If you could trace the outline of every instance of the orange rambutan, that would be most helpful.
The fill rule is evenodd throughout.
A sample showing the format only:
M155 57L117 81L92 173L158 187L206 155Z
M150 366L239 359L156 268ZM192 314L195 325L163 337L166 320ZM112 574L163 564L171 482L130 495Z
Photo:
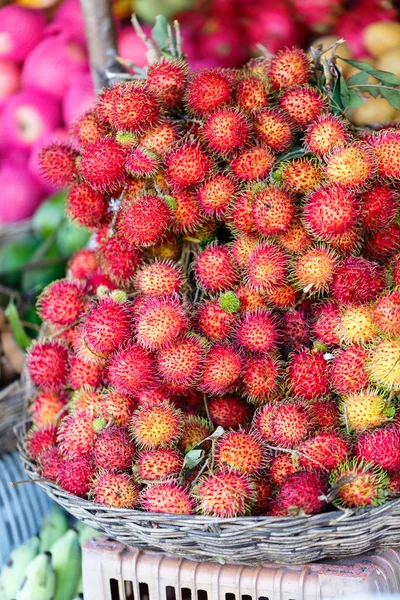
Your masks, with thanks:
M323 246L312 246L301 255L295 259L292 266L291 279L295 288L309 294L317 294L327 291L332 281L335 269L337 265L337 255L330 249Z
M59 327L64 327L73 325L79 318L85 309L86 300L83 288L80 284L64 279L53 282L46 287L39 297L37 304L38 312L42 319L54 326Z
M244 71L240 76L236 84L235 93L235 98L237 106L241 109L247 112L263 109L268 102L269 97L269 93L267 80L262 77Z
M373 315L373 307L369 305L351 305L351 304L341 309L341 316L338 328L338 334L342 343L347 344L364 344L369 342L376 336L378 332Z
M160 513L187 515L193 514L194 510L194 501L190 494L188 489L178 483L170 481L153 484L145 487L140 496L140 502L142 509L149 512Z
M150 264L144 266L138 273L136 277L136 285L139 291L148 296L161 296L167 294L171 294L178 293L182 284L182 275L179 266L175 265L172 261L155 261Z
M235 340L239 347L243 348L249 352L268 352L275 349L279 339L279 335L277 327L277 320L271 311L264 308L260 308L253 311L247 311L241 317L235 332Z
M48 341L38 341L33 343L30 348L27 357L27 365L29 373L34 383L45 391L58 391L65 387L67 381L69 366L69 352L67 347L59 342L50 340Z
M359 202L356 196L349 190L342 186L333 184L327 184L311 192L306 198L303 210L304 219L304 223L306 227L315 238L324 241L330 241L340 235L347 233L358 222L359 216Z
M98 253L99 262L104 272L110 279L113 283L125 288L130 286L138 267L142 260L143 256L140 249L131 247L122 239L118 236L114 235L105 240L100 246ZM91 279L92 288L96 291L96 287Z
M212 397L207 400L208 412L215 428L219 426L225 429L236 429L239 427L245 427L251 419L252 410L249 404L239 397L232 395L228 395L224 396L218 396Z
M170 109L174 108L178 104L182 98L185 87L187 82L188 66L186 62L181 60L163 58L151 64L148 69L147 77L147 81L149 88L160 100L164 104Z
M396 180L400 178L400 131L395 129L388 129L375 132L368 137L368 143L373 149L377 157L378 165L377 173L379 177L390 180Z
M269 465L269 471L271 480L274 485L280 486L288 475L295 473L299 469L294 465L292 455L289 453L283 453L273 457Z
M120 207L117 215L116 226L116 232L127 244L136 247L145 247L156 243L162 238L170 221L171 216L171 212L167 204L163 198L155 195L145 195L133 200L126 199Z
M313 322L312 326L315 337L324 344L328 345L340 345L340 339L338 333L340 322L340 313L339 306L334 302L330 301L326 301L316 305L313 317Z
M332 288L332 294L334 299L340 304L363 304L375 300L379 294L386 288L385 273L382 267L376 263L361 257L351 256L342 261L338 266L333 277Z
M308 151L322 157L335 147L343 145L349 141L349 137L348 125L346 121L340 117L332 114L322 114L311 124L307 128L305 136L305 146Z
M373 309L374 319L379 330L390 335L400 335L400 289L386 292L379 297Z
M160 349L170 343L188 330L189 323L185 306L175 294L170 296L148 297L144 300L139 309L135 321L135 332L137 341L142 347L152 350Z
M230 246L231 253L234 260L236 264L240 269L244 269L248 267L250 254L257 246L259 242L258 238L248 235L240 235L235 237Z
M198 190L197 199L201 209L201 212L207 217L214 217L218 219L224 217L228 208L236 193L237 187L233 181L229 176L221 174L216 174L202 184Z
M325 157L326 165L324 171L327 178L330 182L339 185L350 188L359 188L364 186L374 178L377 167L377 158L372 148L366 144L355 142L354 143L334 147Z
M67 396L61 392L48 392L40 391L34 396L30 410L34 424L39 427L57 424L67 407Z
M242 285L235 289L235 293L240 303L240 308L241 312L245 312L251 310L264 307L266 306L266 302L263 294L255 290L251 287L247 285Z
M392 223L398 212L398 195L392 188L387 185L380 183L376 183L372 187L362 194L361 198L362 204L362 213L361 215L363 227L370 231L375 231L385 228Z
M248 267L245 272L248 285L258 291L267 291L274 286L284 284L287 280L288 258L287 254L277 245L273 243L261 243L250 254Z
M313 190L321 185L324 179L324 173L322 168L317 160L303 157L281 163L277 171L274 175L284 186L289 192L297 194L305 194Z
M356 459L354 459L341 465L331 473L329 480L330 485L337 490L337 495L333 502L334 505L351 508L355 508L367 506L377 506L382 504L387 500L389 479L383 469Z
M98 263L95 251L87 248L83 248L74 254L71 258L68 264L68 269L73 279L80 281L85 281L95 274L98 268Z
M99 226L107 220L109 216L109 198L102 193L96 190L92 187L84 183L76 183L69 190L66 207L70 219L75 221L80 225L90 228L94 228Z
M349 452L349 447L347 441L341 436L335 432L323 432L302 442L298 447L299 457L299 464L301 468L308 469L321 469L326 471L330 471L336 468L347 459Z
M332 388L340 395L358 392L367 387L369 379L366 369L366 362L368 357L368 353L366 349L357 345L353 345L348 348L339 350L332 360L331 375Z
M288 383L291 389L293 396L298 396L303 399L310 400L326 395L329 391L329 385L330 381L328 364L322 351L315 351L308 349L303 349L292 356L289 362L288 369Z
M40 171L44 179L56 187L62 188L71 184L74 180L77 174L76 161L78 154L69 144L57 142L42 148L38 156L38 162Z
M241 373L242 365L242 360L241 356L236 348L227 344L217 344L209 350L205 360L204 368L199 381L199 389L207 393L214 395L221 395L227 393L237 382Z
M119 392L113 389L105 389L101 390L100 402L97 409L100 414L104 416L108 420L112 420L117 425L121 427L127 427L130 421L132 415L136 407L136 401L130 396Z
M76 139L83 148L85 145L93 143L104 137L110 133L110 129L108 125L102 121L95 109L90 109L76 120L72 127L72 137Z
M182 469L184 457L180 452L173 448L158 448L154 450L142 450L138 455L135 469L138 480L142 482L147 482L160 481L167 478L177 477Z
M217 68L203 69L196 72L191 75L186 89L185 100L188 110L196 114L207 114L231 102L233 89L233 79L229 71Z
M218 465L220 469L239 473L252 474L259 473L265 465L266 460L265 451L262 444L258 438L254 433L245 431L241 429L236 431L229 431L224 433L218 440L215 457Z
M285 47L272 56L269 61L267 73L269 83L274 90L280 90L297 85L305 84L309 81L311 73L311 67L309 58L304 51L297 47L289 48Z
M215 244L211 244L201 252L197 257L194 264L194 271L197 282L207 293L217 293L229 289L234 286L237 280L237 274L229 249L225 246Z
M320 93L316 88L306 85L295 85L283 91L278 100L279 106L289 117L294 124L301 127L308 125L317 119L320 115L325 107L325 103L324 99Z
M163 380L167 383L175 384L185 387L190 387L195 383L200 374L205 355L204 342L203 344L200 338L190 334L179 338L165 347L160 349L157 356L157 360L158 370Z
M173 122L167 120L163 120L151 129L144 132L139 138L139 142L141 147L151 150L161 157L168 153L173 145L178 139L178 132L177 128Z
M270 184L261 187L261 189L255 191L253 199L253 218L256 230L259 235L267 236L280 234L286 231L290 226L294 217L294 200L291 195L275 185Z
M277 238L282 246L290 253L295 254L299 254L305 251L312 243L312 239L301 221L294 218L288 229L278 235Z
M263 143L276 152L282 152L290 147L293 141L293 125L284 113L275 108L265 108L254 114L254 128L257 138Z
M140 487L134 480L132 476L126 473L118 473L102 470L97 475L93 481L89 493L90 499L95 503L118 508L131 509L138 503Z
M79 412L89 412L93 414L100 414L101 410L100 408L103 400L101 390L86 386L85 387L77 390L70 396L69 405L70 413Z
M227 155L233 151L243 147L249 142L251 130L249 121L243 112L236 108L230 107L223 107L217 109L208 115L201 130L201 135L203 140L211 150L223 156Z
M203 476L196 485L193 490L193 494L196 500L198 512L204 515L222 518L230 518L244 516L250 513L256 499L255 485L247 474L239 473L218 471L214 474Z
M213 300L206 300L200 304L196 312L195 317L196 329L212 342L222 341L229 337L237 320L236 314L227 312L220 306L218 299Z
M183 418L181 411L168 401L164 401L163 403L155 406L140 406L138 410L133 414L130 424L130 431L135 441L139 446L147 449L166 448L175 444L179 439L182 432Z
M109 137L105 137L83 148L80 164L80 170L85 181L89 186L101 192L111 192L121 187L126 177L125 167L126 157L126 149L115 140Z
M279 362L273 356L262 356L258 357L246 357L241 375L242 381L242 394L250 401L256 403L260 403L264 402L276 392L278 388L281 371Z
M256 145L240 151L233 159L230 163L230 168L234 176L235 176L242 181L256 181L267 177L273 168L275 161L275 157L272 151L266 146Z
M266 300L273 305L274 308L282 309L282 310L291 308L295 306L297 299L297 293L293 286L289 285L283 284L281 285L277 285L266 291L265 296Z
M197 415L189 414L184 415L183 430L178 445L179 449L185 454L187 453L210 436L213 430L212 424L206 419Z
M119 348L110 358L108 362L106 374L109 382L118 392L136 395L148 387L154 382L154 373L155 367L152 355L136 344L129 344Z
M200 146L193 142L186 141L177 146L165 158L167 183L175 190L181 190L202 182L210 172L212 167L212 162L208 155L202 150Z

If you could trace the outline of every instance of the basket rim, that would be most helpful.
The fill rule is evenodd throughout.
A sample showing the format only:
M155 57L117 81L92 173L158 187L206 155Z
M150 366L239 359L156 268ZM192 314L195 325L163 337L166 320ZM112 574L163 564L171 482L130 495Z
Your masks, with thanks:
M302 525L306 523L311 528L322 524L331 525L341 521L345 526L363 518L366 514L374 516L392 510L400 505L400 498L391 499L379 506L372 506L354 509L333 510L311 515L279 517L271 516L246 516L225 518L200 515L186 515L174 513L156 513L132 509L118 508L95 503L85 498L81 498L64 490L54 482L40 480L35 465L27 456L24 446L24 435L31 420L27 417L14 427L14 432L17 438L17 448L25 471L34 483L37 476L38 478L37 484L44 488L48 488L69 501L74 503L83 508L89 508L100 512L118 515L122 518L133 517L140 517L140 521L171 521L171 519L187 522L195 522L199 524L213 526L234 524L243 526L243 530L265 525L273 525L278 526L280 522L293 525Z

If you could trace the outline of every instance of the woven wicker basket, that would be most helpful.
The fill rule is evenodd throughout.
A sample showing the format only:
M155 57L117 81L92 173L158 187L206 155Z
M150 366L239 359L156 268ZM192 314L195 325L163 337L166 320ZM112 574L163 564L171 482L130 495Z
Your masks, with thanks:
M32 391L32 385L26 373L23 373L20 378L9 385L0 391L0 455L4 453L12 450L16 447L17 441L14 430L15 426L22 420L26 411L26 403Z
M96 504L69 494L55 484L39 481L38 483L49 496L80 520L124 544L138 548L167 552L182 557L198 561L233 562L252 565L268 562L277 562L301 564L322 559L357 555L380 546L400 546L400 499L390 501L380 507L345 511L333 511L308 517L249 517L222 519L200 516L189 516L162 514L112 508ZM23 438L29 424L26 420L16 427L19 451L24 469L31 479L39 479L35 467L25 454Z

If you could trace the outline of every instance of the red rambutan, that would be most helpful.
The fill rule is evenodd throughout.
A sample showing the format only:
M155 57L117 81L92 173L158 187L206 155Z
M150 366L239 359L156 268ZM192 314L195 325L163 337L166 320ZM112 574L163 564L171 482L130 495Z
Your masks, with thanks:
M187 335L178 339L167 346L159 350L157 358L157 363L159 372L163 380L167 383L176 384L180 386L189 387L194 384L200 374L203 361L204 361L205 351L204 345L201 340L194 335Z
M146 482L160 481L166 478L177 477L182 469L184 457L180 452L173 448L160 448L153 450L144 450L139 453L136 465L136 474L139 481Z
M43 427L41 426L53 425L57 424L66 408L67 400L67 396L62 393L48 392L38 392L33 399L31 409L32 419L36 426Z
M287 476L292 474L299 470L293 463L293 456L289 453L283 453L285 454L280 454L273 458L272 459L269 465L269 471L271 480L275 485L280 486L286 478Z
M148 67L147 81L149 88L155 95L159 97L160 101L170 109L175 107L181 99L186 85L188 69L188 65L183 60L166 59L162 59L152 64Z
M340 235L347 233L357 223L359 216L359 206L358 201L352 192L342 186L332 184L321 187L311 192L306 199L303 210L305 226L315 238L322 240L329 241Z
M228 223L234 231L240 233L238 234L252 235L256 233L253 217L253 196L248 190L247 193L237 196L234 201L229 214Z
M114 235L101 244L99 251L99 261L104 272L114 283L123 287L128 287L131 282L142 259L142 255L139 249L132 248L125 243L125 241Z
M337 401L329 398L323 398L312 401L309 405L309 407L317 425L316 429L322 432L332 430L336 430L339 426L339 411Z
M61 463L57 475L56 480L60 487L69 493L73 494L80 497L85 497L89 491L94 473L93 463L89 454L72 458L65 458Z
M72 128L72 137L76 139L82 147L95 142L109 134L110 130L109 126L102 122L95 110L91 109L86 112L76 120Z
M139 139L140 145L151 150L160 156L163 156L170 151L171 147L178 139L178 134L176 126L172 122L165 120L156 125L155 127L145 132Z
M332 361L331 374L332 385L335 391L340 395L358 392L368 386L369 377L366 368L366 362L368 357L368 353L366 349L360 346L354 345L346 349L342 349L337 353Z
M187 107L191 112L200 114L209 113L218 108L232 101L232 97L233 81L230 73L221 69L215 68L210 69L203 69L192 74L190 78L187 86L185 98Z
M210 158L196 143L190 142L185 142L174 148L167 156L165 160L166 166L166 175L168 183L175 190L180 190L202 182L210 172L212 165Z
M174 232L179 233L186 233L191 232L202 224L202 215L198 198L194 192L186 190L181 190L175 193L173 197L176 205L171 218L171 227Z
M200 304L195 315L196 329L210 340L214 342L218 341L222 341L230 335L237 320L236 314L226 312L220 305L218 299L213 300L207 300Z
M283 309L281 310L292 308L296 303L297 297L297 293L293 286L284 284L276 286L266 291L265 297L268 302L272 304L274 308Z
M117 349L122 343L132 337L130 307L126 302L119 303L110 297L104 297L94 303L86 315L83 324L83 332L84 340L90 351L96 355L106 357L113 351Z
M139 446L147 449L164 448L175 444L178 440L182 431L183 420L181 411L175 407L172 403L166 401L161 404L154 406L142 406L133 414L130 424L130 431L135 441Z
M120 348L110 357L107 368L107 377L109 382L118 392L136 395L148 387L154 380L154 360L152 355L136 344L131 344Z
M38 156L39 167L42 175L47 181L56 187L62 188L71 184L75 178L77 172L76 167L77 152L68 144L56 142L42 149Z
M126 152L125 148L112 138L105 137L92 144L88 144L82 151L82 157L80 163L80 169L84 179L88 185L101 192L111 191L120 188L126 176L125 172Z
M113 471L128 470L131 468L133 459L135 452L135 447L126 428L113 425L102 430L96 438L93 448L93 456L96 466L102 468Z
M294 401L290 401L276 406L272 419L271 426L271 434L272 442L278 446L286 448L294 448L311 434L314 429L316 424L309 408L301 403Z
M37 468L40 475L44 478L48 479L52 481L56 481L58 477L59 472L63 464L64 458L60 455L59 450L57 446L50 446L42 451L38 459L38 463Z
M398 211L398 194L386 184L377 183L361 195L362 205L362 224L365 229L372 231L383 229L392 223Z
M197 507L200 514L222 518L232 518L246 515L250 512L256 499L255 485L248 476L249 475L231 472L218 472L211 475L203 476L196 485L193 490L193 494L197 502Z
M372 464L394 472L400 470L400 431L397 425L388 425L361 433L357 439L354 450L354 455L360 459Z
M213 430L211 423L206 419L197 415L190 414L184 416L183 427L182 433L178 445L179 448L185 455L196 446L209 437Z
M66 385L68 374L69 353L66 346L56 341L39 341L33 343L29 350L27 357L27 364L30 375L34 383L46 391L55 391L60 390Z
M102 390L101 401L99 404L98 409L99 413L105 417L108 421L112 420L117 425L121 427L127 427L129 423L136 406L135 400L131 397L120 393L112 389Z
M125 168L130 175L135 178L145 178L154 177L160 169L160 161L158 156L151 150L140 146L135 147L130 149L126 159Z
M307 128L305 138L305 146L307 150L319 156L323 156L336 146L344 145L349 139L348 125L345 120L338 116L330 114L322 114Z
M245 312L259 308L265 307L266 303L265 299L262 293L255 290L251 287L247 285L243 285L235 289L235 293L240 303L240 308L241 312ZM272 289L268 291L272 291L273 287Z
M219 438L216 449L216 460L218 465L221 469L240 473L255 474L259 472L265 466L265 451L260 441L254 433L239 430L237 431L230 431L226 432Z
M293 125L285 114L275 108L264 108L256 113L254 117L254 127L256 135L260 141L276 152L282 152L291 146L293 139Z
M160 118L160 108L157 98L146 83L141 81L132 82L119 84L109 89L102 92L97 103L97 111L118 131L127 131L133 133L137 133L150 128L157 124Z
M238 351L232 346L224 344L217 344L211 348L205 360L203 373L200 378L199 387L202 391L215 395L223 394L229 391L238 380L241 373L242 364L242 360Z
M217 293L229 289L234 286L237 280L237 274L231 257L228 248L224 246L219 246L215 244L211 244L197 256L194 265L194 271L198 283L203 289L209 293Z
M143 347L152 350L161 348L176 339L188 329L189 324L184 304L175 296L171 296L151 297L147 297L143 302L139 310L135 320L136 341Z
M372 259L382 263L386 263L399 252L400 246L400 226L396 223L392 223L385 228L370 234L366 239L364 252Z
M230 168L233 174L242 181L256 181L267 177L273 168L275 161L275 157L273 153L267 146L256 145L247 149L241 150L230 163Z
M300 467L307 469L320 469L329 471L335 469L340 464L346 460L348 456L349 450L348 444L345 439L334 432L325 432L317 435L302 442L298 447Z
M80 357L75 355L71 358L68 382L70 387L75 390L88 386L96 389L100 384L102 380L103 372L102 366L94 363L86 362Z
M98 264L95 251L84 247L83 249L74 254L69 261L68 268L72 278L81 281L87 280L97 272Z
M287 278L288 258L286 253L277 245L273 243L262 243L252 251L249 257L249 264L246 270L246 276L249 286L258 291L267 291L274 286L286 283Z
M325 395L329 392L329 372L327 362L322 351L314 351L307 349L303 349L292 356L289 363L288 374L288 382L292 390L293 395L309 400Z
M315 337L324 344L328 345L340 345L340 339L338 333L340 322L340 311L338 305L330 300L316 305L314 313L314 317L312 326Z
M222 174L216 174L205 182L199 189L197 198L202 212L206 217L213 217L220 218L224 216L236 192L236 185L230 177Z
M86 301L83 289L81 285L66 279L61 279L52 283L45 288L38 300L38 311L42 319L55 326L62 327L73 325L84 310Z
M386 288L385 273L381 266L362 257L351 256L343 260L338 266L335 272L332 283L332 295L339 304L363 304L375 300L378 295Z
M235 339L237 344L249 352L267 352L275 349L278 339L277 323L276 319L272 313L266 309L261 308L254 311L249 311L244 314L238 324L235 334Z
M248 74L245 71L245 74L239 78L236 85L235 94L236 103L239 108L247 112L264 108L268 102L269 94L266 80L256 75Z
M400 178L400 131L393 129L389 129L385 130L379 131L369 136L368 142L374 150L378 161L378 176L390 180L396 180Z
M168 261L157 261L145 266L138 272L136 279L136 285L139 291L148 296L161 296L165 294L171 294L179 292L182 282L182 276L179 267L172 262Z
M247 425L251 417L252 412L250 406L239 397L231 395L219 397L212 397L207 400L208 412L215 427L221 426L225 429L236 429L241 426L243 427Z
M69 189L67 204L67 211L70 219L77 221L78 224L88 228L94 228L100 226L103 222L107 220L108 215L109 199L101 192L97 191L90 186L84 183L77 183Z
M284 89L296 85L306 84L309 80L311 72L310 61L308 57L304 51L298 48L289 48L285 47L272 56L269 62L267 74L269 83L273 89L278 90Z
M177 483L172 481L168 481L150 485L143 490L140 496L140 500L142 509L149 512L160 513L189 515L194 513L194 501L191 497L188 489Z
M163 235L170 221L171 213L169 208L163 198L153 195L145 195L133 200L126 200L121 206L118 212L116 224L116 230L120 237L130 245L141 247L152 245L159 241Z
M106 424L106 420L102 417L97 417L90 411L73 411L75 412L64 417L59 427L57 438L60 450L63 455L68 458L72 458L91 453L97 434Z
M272 425L277 405L272 403L267 403L262 406L255 412L253 422L255 429L264 441L270 442L272 438Z
M385 293L379 297L373 309L373 313L376 324L379 330L390 335L400 335L400 290L396 289Z
M317 160L308 158L299 158L287 162L281 163L276 174L278 180L284 185L286 189L292 193L301 194L305 194L316 188L323 183L324 176L323 169Z
M269 356L262 356L260 357L248 357L245 361L241 375L243 388L241 393L252 402L258 403L263 402L269 398L277 390L278 384L278 378L280 374L280 366L277 360Z
M278 235L278 239L281 245L289 252L293 254L298 254L304 252L312 243L312 239L303 224L298 220L294 219L289 228L282 233Z
M278 100L280 108L286 113L295 124L301 127L308 125L317 119L325 107L325 102L319 91L315 87L296 85L285 90L281 95Z
M96 503L117 508L123 508L127 509L134 508L138 501L140 488L131 475L124 473L119 473L104 471L100 471L93 481L89 494L90 498Z
M310 515L318 513L326 506L327 502L325 498L327 491L327 482L325 476L317 471L299 471L287 476L283 481L278 493L278 498L280 505L287 515L292 516L305 513Z
M280 234L284 232L289 228L294 217L294 202L292 196L275 185L270 184L255 192L253 200L253 216L255 227L258 233L265 236Z
M217 109L208 116L201 131L202 137L210 149L222 155L226 155L246 145L250 137L250 124L246 116L239 109L228 107L224 107Z
M48 448L57 445L57 439L58 427L55 425L49 424L47 425L35 426L31 428L25 437L24 443L27 454L33 461L37 460L42 452Z
M296 310L290 310L282 315L281 325L282 331L282 345L287 354L310 346L310 323L304 311L301 308Z

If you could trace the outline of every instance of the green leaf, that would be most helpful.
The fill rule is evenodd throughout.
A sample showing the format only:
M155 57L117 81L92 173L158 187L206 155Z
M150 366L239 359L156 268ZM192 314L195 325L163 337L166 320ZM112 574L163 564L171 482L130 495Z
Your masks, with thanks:
M169 36L168 22L166 18L162 15L158 15L155 19L155 24L151 32L151 36L157 44L160 49L166 49L170 43Z
M14 300L11 298L7 307L5 311L5 314L11 327L12 332L16 342L24 351L32 344L32 340L26 333L24 328L21 323L17 309Z
M342 102L340 96L340 79L342 78L335 78L334 85L331 96L332 102L332 109L334 114L336 115L340 115L343 111L343 107Z
M356 86L360 84L364 84L367 83L368 79L368 73L364 71L360 71L352 76L347 80L347 86Z
M348 106L351 108L356 108L363 105L365 101L361 95L357 90L349 89L349 101Z
M389 89L381 87L381 88L378 87L380 93L395 109L400 110L400 90L396 89Z
M346 82L342 76L339 81L340 89L339 87L340 93L340 97L341 103L344 109L348 107L349 106L350 96L348 87Z
M398 86L400 85L400 81L396 75L392 73L375 69L369 64L365 62L351 60L338 57L346 63L360 70L370 74L378 80L388 85Z
M184 460L183 469L187 469L191 471L197 467L200 464L204 457L204 452L202 449L195 447L186 454Z

